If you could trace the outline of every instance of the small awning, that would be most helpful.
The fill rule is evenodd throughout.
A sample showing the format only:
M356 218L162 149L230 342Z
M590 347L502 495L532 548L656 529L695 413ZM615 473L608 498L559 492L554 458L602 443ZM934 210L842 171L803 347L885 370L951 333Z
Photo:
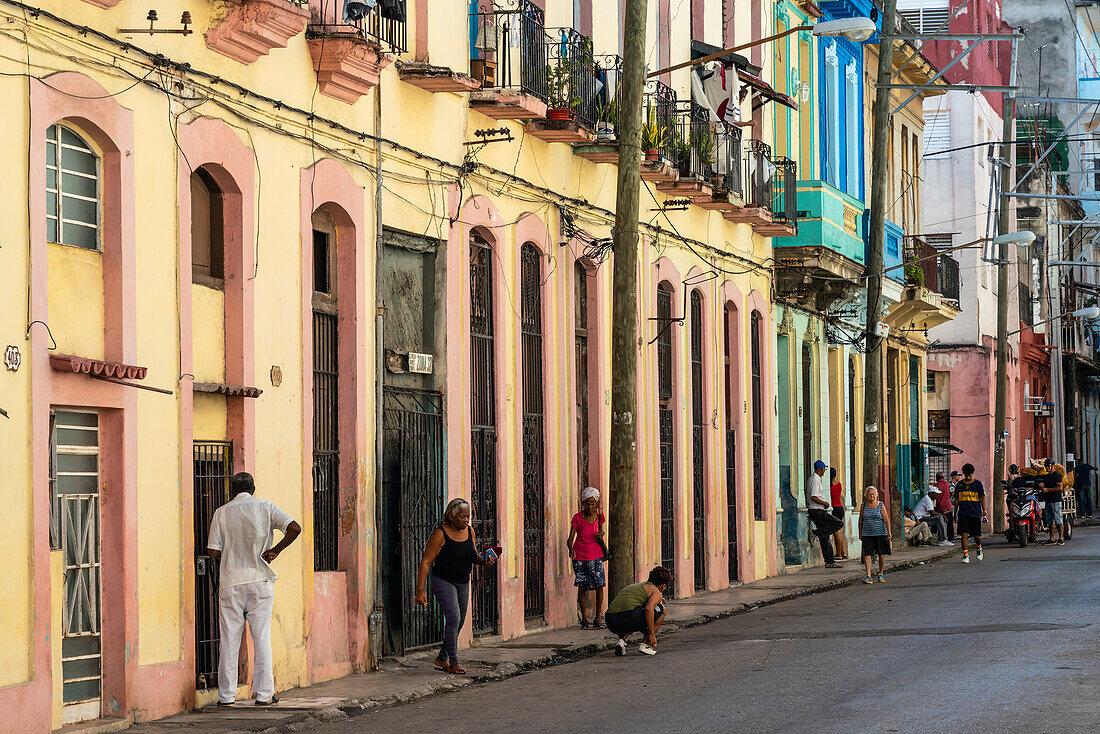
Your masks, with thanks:
M55 371L87 374L92 376L119 379L144 379L147 373L147 367L67 355L50 355L49 359L51 367Z
M912 444L928 447L929 456L948 456L954 453L962 454L963 450L951 444L947 443L932 442L917 440L913 440Z
M759 77L746 72L739 72L739 78L743 83L751 88L764 101L755 103L752 108L757 109L767 102L774 101L786 106L794 110L798 110L797 102L791 97L785 94L780 93L773 89L769 84Z
M258 388L249 386L233 385L218 383L209 383L195 382L192 387L195 392L199 392L224 395L224 396L237 397L256 398L262 394L262 390Z

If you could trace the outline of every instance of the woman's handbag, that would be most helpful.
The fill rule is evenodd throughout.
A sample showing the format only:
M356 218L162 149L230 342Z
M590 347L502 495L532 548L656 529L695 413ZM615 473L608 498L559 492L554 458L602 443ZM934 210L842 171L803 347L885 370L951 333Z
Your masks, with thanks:
M606 544L602 538L597 538L596 541L600 548L603 554L602 561L612 561L612 556ZM602 516L598 523L598 530L602 530Z

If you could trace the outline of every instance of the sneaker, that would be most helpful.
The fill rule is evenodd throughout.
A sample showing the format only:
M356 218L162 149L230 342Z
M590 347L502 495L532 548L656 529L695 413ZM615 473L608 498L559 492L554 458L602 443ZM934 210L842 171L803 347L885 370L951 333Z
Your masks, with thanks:
M862 581L865 584L872 584L873 582L871 576L865 576Z
M236 701L225 702L218 700L217 702L217 706L221 707L225 707L234 706L235 702Z
M982 561L984 557L983 549L980 546L977 550L977 559L978 561Z
M965 563L970 563L969 553L964 553L962 558L962 562Z
M1065 544L1064 540L1059 539L1056 543L1057 546L1064 546Z
M885 578L883 574L878 574L877 576L877 580L884 583L885 582Z
M616 656L625 656L627 652L627 644L625 640L620 638L617 642L614 651Z
M639 653L651 656L657 654L657 650L653 647L644 642L639 645Z
M257 699L255 702L255 706L267 706L279 703L280 698L276 695L273 695L271 699L267 701L261 701Z
M841 568L840 564L833 562L834 563L829 563L825 564L824 568Z
M939 542L937 545L941 547L951 547L954 545L951 541L947 540L946 540Z

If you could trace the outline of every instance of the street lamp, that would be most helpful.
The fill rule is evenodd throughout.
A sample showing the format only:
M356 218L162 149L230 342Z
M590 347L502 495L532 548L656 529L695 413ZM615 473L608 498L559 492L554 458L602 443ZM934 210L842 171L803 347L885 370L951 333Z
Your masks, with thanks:
M858 44L871 37L878 30L875 22L866 17L852 17L818 22L811 25L796 26L780 33L711 54L649 73L646 78L651 78L664 73L709 62L727 55L776 40L800 31L811 31L814 36L823 37L843 37Z
M1036 238L1035 233L1029 230L1013 232L997 236L993 238L993 243L997 245L1002 244L1024 246L1030 245Z
M1009 336L1014 335L1043 324L1068 316L1084 319L1088 321L1094 321L1100 317L1100 307L1096 306L1092 306L1066 312L1014 331L1008 333Z

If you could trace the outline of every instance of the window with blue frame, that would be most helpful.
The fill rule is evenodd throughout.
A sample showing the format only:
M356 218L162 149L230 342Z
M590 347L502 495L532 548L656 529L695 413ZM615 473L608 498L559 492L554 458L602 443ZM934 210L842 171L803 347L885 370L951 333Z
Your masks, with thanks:
M821 127L822 146L821 160L823 180L858 199L863 198L862 76L862 46L842 39L831 39L821 44L820 61L824 83L821 90L823 115Z

